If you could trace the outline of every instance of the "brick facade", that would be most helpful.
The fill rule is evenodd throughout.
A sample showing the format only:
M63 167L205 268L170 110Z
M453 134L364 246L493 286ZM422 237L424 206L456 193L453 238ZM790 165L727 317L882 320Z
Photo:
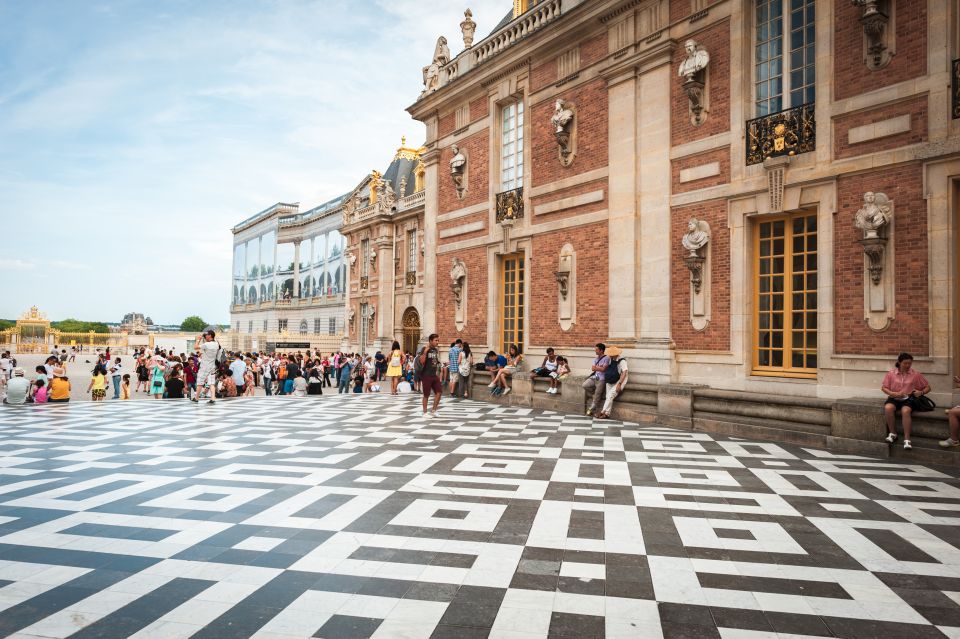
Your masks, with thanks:
M479 345L487 342L487 296L488 284L487 273L488 261L486 248L479 247L455 252L455 256L464 262L467 272L465 297L467 304L464 331L457 332L455 321L455 303L448 273L450 269L453 254L438 255L437 266L439 274L436 292L437 324L436 328L424 326L424 336L434 331L440 335L441 345L445 346L458 337L472 344ZM476 361L482 360L483 355L475 352L474 356Z
M487 231L486 225L489 215L486 211L473 214L438 223L438 244L441 245L473 238L485 235ZM444 238L440 235L443 231L473 223L481 223L485 226L479 230Z
M593 212L607 208L609 196L606 179L600 179L564 189L557 189L532 200L532 209L531 213L532 223L537 225L554 223L560 219ZM603 191L603 200L573 206L544 214L535 212L538 206L597 191Z
M708 110L706 121L698 126L693 125L690 118L688 100L682 88L681 78L677 77L676 71L686 56L683 46L678 46L673 54L671 85L671 139L674 146L711 136L729 130L730 124L730 20L726 19L688 36L704 46L710 54L706 92L709 96L707 104Z
M674 207L671 212L671 328L676 348L685 350L728 351L730 347L730 259L731 251L726 200L719 199L682 207ZM690 272L683 261L686 252L681 245L681 239L687 232L687 224L692 217L706 221L710 227L711 288L710 301L710 323L701 331L697 331L691 323Z
M673 193L681 193L728 183L730 179L730 150L728 146L706 152L675 159L671 163ZM681 183L681 171L712 164L716 162L719 166L719 174L687 181Z
M534 237L529 271L530 275L529 300L530 315L527 324L529 328L528 343L556 347L590 346L606 338L608 322L608 243L607 226L606 222L539 234ZM559 322L559 288L553 274L557 269L561 248L569 242L576 253L576 322L570 331L562 331Z
M463 199L458 198L450 173L450 161L454 155L449 145L442 150L439 165L439 212L443 213L464 208L488 200L488 159L489 129L485 129L455 142L467 159L466 176L466 191Z
M895 149L899 147L926 141L928 133L928 96L924 94L900 101L834 118L834 157L841 158ZM851 144L849 138L850 129L891 119L903 115L910 115L910 130L858 143Z
M559 89L556 95L533 106L531 110L532 116L532 136L531 153L533 186L547 184L560 179L606 166L608 162L608 139L607 90L605 81L598 79L579 86ZM560 163L558 148L551 119L556 99L563 99L572 103L576 111L576 153L573 163L567 168Z
M864 62L865 52L863 29L859 21L862 11L861 7L853 6L849 0L834 0L834 45L833 78L835 99L842 99L857 95L906 80L923 76L927 73L927 0L892 0L895 4L895 54L886 67L875 71L868 70Z
M923 194L922 164L915 163L887 168L869 173L841 177L838 181L839 207L834 230L835 289L835 351L844 354L894 355L903 350L917 356L927 354L929 346L927 206ZM857 243L863 233L853 226L854 215L863 203L863 195L865 191L884 192L894 203L894 238L896 265L895 300L896 316L887 330L878 333L869 328L864 319L864 261L863 248Z

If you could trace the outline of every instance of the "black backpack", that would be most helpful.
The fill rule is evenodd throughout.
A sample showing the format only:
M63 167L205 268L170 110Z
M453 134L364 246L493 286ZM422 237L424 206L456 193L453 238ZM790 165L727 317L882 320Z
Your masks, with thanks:
M611 358L611 360L604 372L604 380L606 384L618 384L620 377L620 373L618 369L619 358L615 359Z
M420 381L422 374L424 366L421 362L420 357L424 352L428 348L425 346L418 351L414 359L414 377L415 381Z

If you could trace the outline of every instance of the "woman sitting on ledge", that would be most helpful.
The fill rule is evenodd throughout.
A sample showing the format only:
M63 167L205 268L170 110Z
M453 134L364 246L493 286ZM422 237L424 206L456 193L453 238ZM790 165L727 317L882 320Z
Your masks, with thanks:
M508 381L519 368L523 360L523 357L517 345L510 345L508 349L507 359L506 365L498 370L490 386L491 392L495 395L507 395L511 390Z
M881 389L887 396L884 407L886 423L888 431L885 441L892 444L897 440L897 434L895 424L895 415L898 408L901 412L904 435L904 449L911 449L912 412L917 408L916 398L929 393L931 388L928 382L920 372L912 368L913 358L909 353L902 353L898 356L896 366L885 375Z
M939 442L939 445L944 448L949 448L960 447L960 404L947 410L949 425L949 437ZM960 376L954 376L954 383L960 387Z

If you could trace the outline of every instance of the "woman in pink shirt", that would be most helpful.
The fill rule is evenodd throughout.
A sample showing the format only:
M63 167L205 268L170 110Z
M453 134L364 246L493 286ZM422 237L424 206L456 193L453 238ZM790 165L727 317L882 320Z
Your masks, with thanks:
M904 449L912 449L911 439L912 413L917 406L915 398L929 393L931 388L928 382L920 372L912 369L913 357L907 353L901 353L898 357L895 367L886 374L883 381L881 390L888 396L884 406L886 423L888 432L885 442L893 444L897 438L895 423L896 410L900 409L904 433Z

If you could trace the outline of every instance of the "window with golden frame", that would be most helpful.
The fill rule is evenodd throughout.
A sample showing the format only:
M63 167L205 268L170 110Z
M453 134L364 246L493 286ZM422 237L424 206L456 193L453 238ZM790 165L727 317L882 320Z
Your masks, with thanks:
M815 212L803 212L796 215L760 221L755 227L754 264L755 268L754 341L753 374L789 377L816 377L817 363L817 220Z
M501 345L503 353L507 353L510 345L515 344L522 352L524 335L524 303L525 293L524 260L521 255L503 257L503 273L501 285Z

